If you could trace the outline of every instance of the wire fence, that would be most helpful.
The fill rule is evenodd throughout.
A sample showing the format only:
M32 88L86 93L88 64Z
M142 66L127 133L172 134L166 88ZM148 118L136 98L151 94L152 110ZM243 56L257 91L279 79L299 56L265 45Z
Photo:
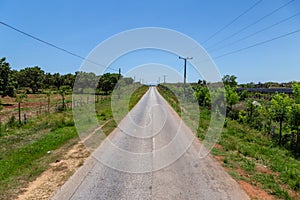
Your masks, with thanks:
M63 103L61 99L56 101L52 101L48 103L47 101L34 102L28 103L29 102L21 103L20 106L20 119L22 123L26 123L28 120L47 115L52 113L64 111L62 110L71 110L75 107L79 107L84 105L87 104L96 103L100 102L109 98L109 95L95 95L95 97L91 98L91 95L81 95L79 96L78 96L72 100L68 99ZM7 123L10 121L18 121L19 119L19 111L18 107L15 106L9 109L5 109L0 112L0 122L3 124Z

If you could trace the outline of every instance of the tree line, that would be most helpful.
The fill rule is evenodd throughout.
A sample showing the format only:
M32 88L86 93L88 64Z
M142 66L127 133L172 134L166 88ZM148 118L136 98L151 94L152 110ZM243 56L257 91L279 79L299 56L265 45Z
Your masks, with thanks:
M77 87L75 92L86 92L91 90L91 88L96 88L99 93L109 94L113 90L117 83L120 78L121 78L119 74L113 73L107 73L100 76L90 72L75 72L75 74L70 73L62 75L58 73L47 73L38 66L31 67L27 67L18 71L11 69L10 64L7 62L5 57L0 59L0 96L9 96L13 97L16 96L16 92L20 90L25 90L25 93L30 93L34 94L43 92L45 90L54 90L59 91L73 88L76 79L78 87ZM130 78L125 78L124 81L129 84L134 81Z

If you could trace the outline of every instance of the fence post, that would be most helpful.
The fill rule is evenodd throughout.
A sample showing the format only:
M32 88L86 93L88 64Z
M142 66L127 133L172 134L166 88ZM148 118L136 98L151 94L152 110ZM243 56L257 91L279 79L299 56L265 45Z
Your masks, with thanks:
M27 116L25 112L24 115L24 124L27 124Z

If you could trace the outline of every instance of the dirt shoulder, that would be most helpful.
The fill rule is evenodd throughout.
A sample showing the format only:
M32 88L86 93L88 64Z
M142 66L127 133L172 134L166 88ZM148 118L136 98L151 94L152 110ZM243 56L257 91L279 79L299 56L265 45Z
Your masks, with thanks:
M67 149L63 148L58 149L51 153L59 154L64 156L60 159L56 160L55 162L50 164L49 168L45 171L35 180L33 182L29 183L28 187L22 189L24 192L18 196L17 200L41 199L49 199L54 192L67 181L70 176L81 166L82 166L85 160L90 154L89 152L82 143L83 142L79 142Z

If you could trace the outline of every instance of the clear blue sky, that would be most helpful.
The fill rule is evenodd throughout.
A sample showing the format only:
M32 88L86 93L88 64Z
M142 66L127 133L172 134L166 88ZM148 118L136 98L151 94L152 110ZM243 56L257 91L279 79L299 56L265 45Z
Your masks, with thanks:
M217 46L215 44L244 27L250 24L284 4L290 0L264 0L254 8L218 34L205 43L202 43L222 27L230 22L258 0L187 0L183 1L169 0L153 0L149 1L133 0L129 1L113 0L105 1L53 0L49 1L31 0L0 0L0 21L4 22L35 36L80 55L86 57L95 46L115 34L129 29L145 27L161 27L176 30L194 39L205 48L212 58L245 47L300 29L300 15L295 17L268 30L233 45L221 49L221 47L300 12L300 0L296 0L273 14ZM274 81L283 82L295 80L300 81L300 31L298 33L252 48L214 60L222 75L227 74L233 74L237 76L240 83L253 81L258 82ZM0 57L5 56L14 70L37 65L47 72L73 73L79 69L82 60L27 37L0 24ZM110 67L117 68L121 65L128 67L122 71L130 70L131 67L145 63L164 60L162 55L150 53L151 57L157 55L159 59L150 60L142 56L138 56L136 64L129 60L123 59L123 63L116 62ZM183 61L174 56L174 61L168 63L182 74ZM197 79L192 70L188 70L188 80L193 81Z

